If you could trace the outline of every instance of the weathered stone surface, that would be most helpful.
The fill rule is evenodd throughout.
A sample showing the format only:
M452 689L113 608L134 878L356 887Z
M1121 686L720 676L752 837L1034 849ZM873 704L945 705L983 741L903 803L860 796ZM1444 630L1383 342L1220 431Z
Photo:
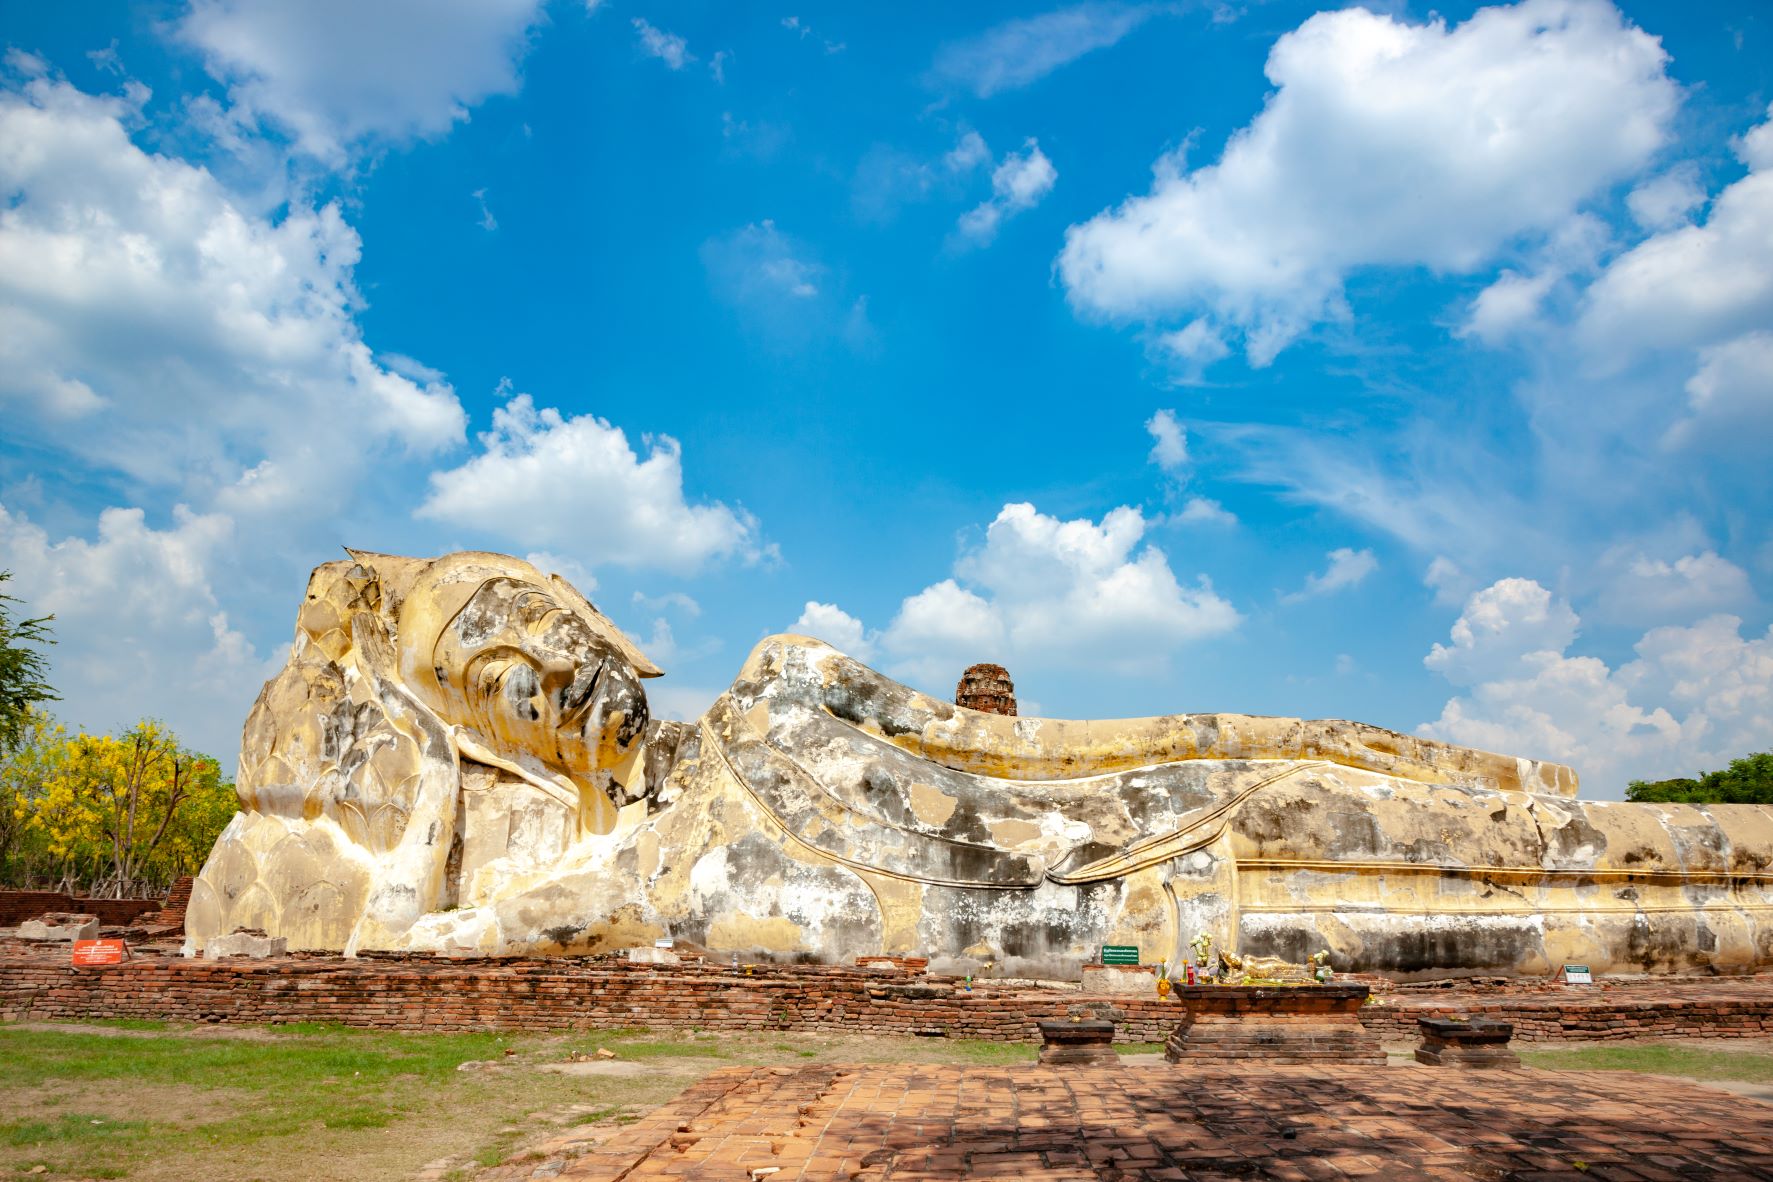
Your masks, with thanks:
M229 934L212 937L207 943L204 952L205 958L213 960L231 957L242 957L258 959L285 955L288 950L288 940L281 936L270 936L260 932L237 931Z
M1074 979L1104 944L1139 945L1148 959L1179 963L1197 932L1237 955L1298 963L1326 948L1335 970L1433 976L1475 971L1544 974L1567 960L1609 970L1738 970L1773 962L1773 809L1579 802L1571 768L1442 744L1359 724L1218 714L1107 721L1014 718L958 708L894 682L812 638L777 635L759 643L731 686L694 725L649 720L641 679L660 672L571 586L514 558L467 552L432 561L356 553L313 572L287 667L264 688L245 726L238 782L243 808L214 848L187 906L188 951L236 928L263 928L298 948L431 951L453 956L571 953L646 947L663 938L752 962L926 956L933 973Z
M43 941L63 941L67 942L98 938L100 925L98 917L90 914L62 913L51 912L20 924L16 933L23 939Z

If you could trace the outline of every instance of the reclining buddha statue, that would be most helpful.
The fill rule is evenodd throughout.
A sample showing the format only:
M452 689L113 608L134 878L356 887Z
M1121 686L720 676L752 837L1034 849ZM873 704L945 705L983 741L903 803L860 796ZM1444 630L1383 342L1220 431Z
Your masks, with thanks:
M1237 954L1297 961L1326 948L1339 972L1544 974L1572 961L1603 971L1744 970L1773 963L1773 808L1582 802L1570 767L1461 748L1349 722L1196 713L1109 722L1006 717L954 706L902 686L814 638L781 634L758 643L729 689L693 724L650 719L642 681L661 672L570 584L515 558L473 551L427 560L355 552L312 573L286 667L264 687L245 725L237 782L240 805L192 889L186 951L241 928L286 937L291 948L510 956L613 951L671 941L755 960L846 962L859 955L926 955L935 971L1072 979L1106 945L1137 945L1144 960L1179 963L1196 935Z

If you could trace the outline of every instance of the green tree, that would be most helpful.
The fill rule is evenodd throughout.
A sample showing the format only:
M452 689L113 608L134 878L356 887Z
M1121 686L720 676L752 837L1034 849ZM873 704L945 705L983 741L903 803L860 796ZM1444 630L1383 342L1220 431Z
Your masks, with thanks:
M0 591L0 755L12 750L24 736L32 707L39 703L59 700L46 680L48 669L45 655L32 645L54 644L46 626L53 620L53 616L15 619L9 605L23 602ZM11 579L11 571L0 571L0 584Z
M1773 752L1763 752L1736 758L1725 769L1701 774L1697 779L1681 778L1659 781L1633 781L1628 785L1627 800L1643 802L1758 804L1773 804Z

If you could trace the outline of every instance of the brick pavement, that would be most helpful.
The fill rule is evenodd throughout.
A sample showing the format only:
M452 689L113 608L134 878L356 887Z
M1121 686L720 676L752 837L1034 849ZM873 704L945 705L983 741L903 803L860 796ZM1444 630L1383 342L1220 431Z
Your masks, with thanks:
M615 1132L582 1157L541 1167L546 1175L586 1182L652 1182L660 1179L897 1182L1014 1179L1018 1182L1171 1182L1240 1179L1315 1182L1347 1178L1488 1180L1492 1182L1682 1182L1689 1179L1773 1179L1773 1106L1674 1081L1585 1072L1461 1071L1414 1066L1371 1068L1278 1067L1194 1072L1168 1067L1073 1067L822 1066L726 1069L700 1080L672 1103Z

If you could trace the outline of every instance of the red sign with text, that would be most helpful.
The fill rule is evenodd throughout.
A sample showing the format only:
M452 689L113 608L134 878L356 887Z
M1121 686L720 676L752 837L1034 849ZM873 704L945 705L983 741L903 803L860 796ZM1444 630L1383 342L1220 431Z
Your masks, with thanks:
M128 959L128 952L123 939L98 939L94 940L78 940L73 943L72 964L77 967L119 964Z

